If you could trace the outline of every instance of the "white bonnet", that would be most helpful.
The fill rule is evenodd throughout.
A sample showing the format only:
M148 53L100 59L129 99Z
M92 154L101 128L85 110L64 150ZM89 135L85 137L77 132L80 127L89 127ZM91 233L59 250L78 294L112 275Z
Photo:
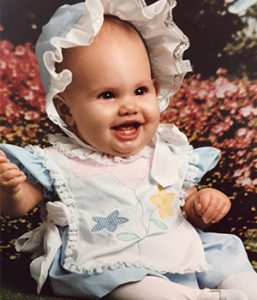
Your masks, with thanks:
M72 78L72 72L66 69L60 73L56 73L55 68L55 64L62 61L62 48L67 48L91 44L103 24L103 18L105 14L116 16L123 20L131 22L141 34L144 39L148 49L153 73L160 83L160 92L159 101L161 112L166 108L172 95L178 90L186 73L192 69L189 61L182 58L184 52L189 46L188 38L180 31L173 21L172 10L176 4L176 0L159 0L152 4L147 6L144 0L87 0L73 5L64 5L58 8L47 24L42 28L42 32L38 40L36 47L36 53L39 63L41 77L46 93L46 111L50 119L56 124L67 134L73 138L75 138L58 114L53 103L53 97L60 92L64 91L67 85L71 84Z

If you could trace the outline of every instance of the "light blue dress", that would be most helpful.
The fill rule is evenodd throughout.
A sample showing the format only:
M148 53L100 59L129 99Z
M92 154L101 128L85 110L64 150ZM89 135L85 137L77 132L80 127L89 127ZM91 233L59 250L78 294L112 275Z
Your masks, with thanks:
M214 288L230 275L240 272L253 271L241 240L236 236L229 234L206 233L191 226L181 211L186 191L198 183L204 174L215 166L219 158L219 150L209 147L193 149L177 130L171 135L159 134L153 144L147 146L137 155L130 160L114 159L98 153L89 153L66 138L57 137L50 148L31 147L24 149L9 145L1 145L0 147L12 161L25 171L32 182L41 184L44 188L46 198L50 200L46 205L47 216L40 227L18 239L17 249L23 251L32 251L37 257L31 263L31 275L38 281L38 292L48 277L55 295L79 297L90 295L100 299L122 284L139 281L146 276L156 276L194 288ZM46 254L42 256L42 248ZM60 201L56 201L57 194Z

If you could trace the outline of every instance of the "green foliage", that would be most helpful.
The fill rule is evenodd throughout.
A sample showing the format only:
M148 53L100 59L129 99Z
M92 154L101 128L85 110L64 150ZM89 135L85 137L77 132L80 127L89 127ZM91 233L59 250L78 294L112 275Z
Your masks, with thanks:
M246 11L246 12L241 18L243 24L243 28L237 31L232 35L232 39L227 44L224 48L224 53L228 56L230 61L231 61L233 57L237 59L238 62L245 62L239 64L240 68L244 72L256 78L257 74L256 66L257 64L257 8L257 4ZM236 64L235 68L239 66Z
M180 0L174 12L174 16L175 22L179 25L189 38L191 42L191 47L186 53L194 66L194 71L201 73L204 77L208 77L214 74L218 67L226 67L229 73L241 77L244 73L250 78L254 79L257 75L256 67L257 63L257 45L256 40L257 4L247 9L244 15L233 14L228 11L229 7L225 0L215 1L217 0L202 0L198 1Z

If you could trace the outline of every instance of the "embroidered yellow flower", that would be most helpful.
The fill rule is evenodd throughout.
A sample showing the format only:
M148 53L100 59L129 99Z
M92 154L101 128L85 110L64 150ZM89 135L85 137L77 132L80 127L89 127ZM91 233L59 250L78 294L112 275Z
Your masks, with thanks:
M167 192L162 186L158 185L158 189L157 193L150 198L151 202L158 206L159 210L159 214L162 219L167 216L172 216L173 214L173 210L171 204L175 197L175 194L170 192Z

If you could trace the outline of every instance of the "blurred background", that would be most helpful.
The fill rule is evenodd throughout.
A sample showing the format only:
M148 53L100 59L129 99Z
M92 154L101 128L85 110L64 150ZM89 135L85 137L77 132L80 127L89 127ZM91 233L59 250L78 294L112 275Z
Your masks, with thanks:
M187 75L180 90L173 98L168 108L162 115L162 122L174 123L187 135L194 146L212 145L222 150L222 157L218 166L203 179L202 186L212 186L221 190L229 196L232 201L232 210L222 222L213 226L208 230L222 232L230 232L239 236L243 241L252 264L257 271L257 179L256 175L257 159L256 139L257 135L257 0L179 0L173 14L175 22L189 38L191 46L184 54L184 58L190 59L194 71ZM46 119L44 111L44 92L39 76L37 63L34 53L34 47L42 27L60 5L67 3L73 4L81 1L69 0L0 0L0 142L25 146L29 144L47 145L45 132L56 132L56 128ZM15 239L24 232L37 226L40 221L38 208L22 218L13 219L1 216L1 242L0 246L3 281L17 279L15 286L23 287L23 281L19 279L21 273L27 275L28 271L23 262L28 259L27 255L16 253L13 246ZM155 1L145 1L149 4Z

